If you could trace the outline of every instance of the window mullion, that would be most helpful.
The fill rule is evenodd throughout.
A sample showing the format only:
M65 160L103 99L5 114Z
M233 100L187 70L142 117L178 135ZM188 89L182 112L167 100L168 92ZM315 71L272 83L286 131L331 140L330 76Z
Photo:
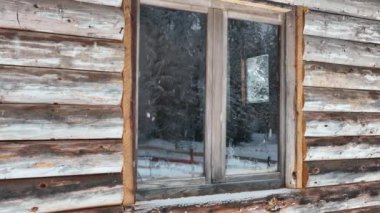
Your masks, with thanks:
M225 182L225 164L226 142L226 127L227 81L227 12L220 9L212 9L213 17L212 26L208 26L213 30L212 61L212 92L211 137L211 179L212 183Z
M205 166L204 164L205 171L205 175L207 183L211 183L212 164L211 160L212 156L212 140L213 134L212 127L213 122L212 118L213 106L213 58L214 32L213 28L214 24L214 15L213 10L211 7L208 12L207 23L207 50L206 61L207 65L206 70L206 94L205 129Z

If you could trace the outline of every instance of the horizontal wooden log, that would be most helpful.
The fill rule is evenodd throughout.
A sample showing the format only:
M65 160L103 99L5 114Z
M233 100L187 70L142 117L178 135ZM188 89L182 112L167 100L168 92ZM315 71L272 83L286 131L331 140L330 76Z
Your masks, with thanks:
M310 112L305 113L306 129L305 136L308 137L336 136L373 136L380 135L380 113L328 113Z
M291 213L312 212L326 212L337 211L361 208L368 208L380 205L380 182L373 182L371 183L362 183L336 186L320 187L298 190L286 190L282 189L251 192L247 193L225 194L206 196L200 196L188 198L182 198L166 200L157 200L137 203L135 207L135 212L164 212L181 213L186 212L190 213L205 212L225 213L240 212L287 212Z
M305 24L304 33L308 35L340 39L380 44L380 31L379 22L377 21L352 17L320 12L310 12L306 13L305 20Z
M49 1L51 0L2 0L2 11L0 14L0 28L6 28L53 33L59 34L80 36L111 39L122 40L123 36L124 22L124 17L121 8L109 7L93 4L84 4L80 2L69 0Z
M347 15L364 18L369 19L380 20L380 11L376 8L380 8L380 2L377 0L320 0L316 1L310 0L267 0L272 2L283 3L294 5L304 6L313 10L315 10L333 13Z
M365 91L353 90L339 89L327 88L305 87L304 92L305 98L304 111L319 111L342 112L380 112L380 91Z
M4 66L0 66L0 103L46 103L94 105L120 105L121 101L123 84L122 83L122 78L120 73L81 71L57 69L38 68L26 67Z
M121 7L122 5L122 0L75 0L75 1L87 3L97 4L116 7Z
M222 9L227 11L232 12L236 11L246 13L250 13L254 14L258 18L274 18L278 20L274 22L280 21L279 17L275 18L274 13L286 13L291 11L290 9L279 5L274 5L266 2L262 2L258 3L250 1L250 2L242 0L191 0L187 1L179 0L140 0L141 4L168 8L177 9L207 13L208 8Z
M62 139L91 139L122 138L123 121L120 107L112 106L89 106L67 105L30 105L2 104L0 107L0 140L39 140Z
M354 42L335 39L318 37L310 36L304 36L305 42L304 60L308 61L312 61L338 64L347 65L369 67L380 68L380 45L376 44L371 44L358 42Z
M335 185L360 182L379 181L380 173L380 157L375 159L365 159L343 160L319 161L308 161L306 164L308 168L309 174L308 182L307 183L307 187L311 187L331 185Z
M256 8L261 9L270 9L273 11L283 11L289 8L284 8L284 4L304 6L313 10L323 11L331 13L340 14L358 17L369 19L380 20L380 12L376 9L380 7L380 3L376 0L320 0L316 1L308 0L262 0L257 2L261 4L255 4ZM244 6L253 5L251 4L253 0L187 0L188 6L184 7L184 9L188 9L195 10L204 11L203 8L208 6L217 7L219 2L225 2L231 4L239 4ZM142 3L150 3L154 2L161 5L173 5L173 3L178 4L182 0L168 0L164 1L156 0L141 0ZM273 8L273 2L282 3L274 5L278 8Z
M293 205L293 203L289 202L290 207L283 210L287 212L323 212L340 211L368 207L377 207L380 203L380 182L374 182L372 183L365 183L336 186L321 187L312 189L302 190L295 199L299 204ZM284 209L281 206L280 209Z
M334 211L330 213L376 213L380 212L380 205L378 206L374 206L359 208L351 209L344 211Z
M91 208L103 206L120 205L122 201L122 185L121 174L109 174L105 175L95 175L81 176L50 178L28 179L8 180L0 181L0 213L19 212L50 212L61 211L85 208Z
M305 71L304 86L318 87L339 88L349 89L368 90L376 90L380 91L380 69L373 69L340 65L312 62L306 62L304 67Z
M38 177L61 176L93 174L112 173L120 173L122 166L122 147L121 140L89 140L81 141L43 141L9 142L0 142L0 179L29 178Z
M0 30L0 64L5 65L33 66L38 67L60 68L71 69L75 69L95 71L104 71L121 72L123 68L124 59L124 49L122 43L117 43L101 41L94 39L82 39L73 37L42 33L35 33L10 30Z
M354 159L359 159L380 158L380 136L369 136L347 137L329 137L307 138L306 139L307 146L306 161L331 160Z

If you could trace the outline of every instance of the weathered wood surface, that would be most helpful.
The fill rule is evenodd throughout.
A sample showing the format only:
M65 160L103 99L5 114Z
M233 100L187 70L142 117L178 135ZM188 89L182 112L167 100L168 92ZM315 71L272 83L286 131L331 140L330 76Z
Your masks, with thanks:
M86 3L98 4L103 5L117 7L121 7L122 5L122 0L74 0L76 1Z
M274 189L283 187L283 181L276 174L276 177L268 177L268 174L265 179L261 177L256 181L244 179L245 180L232 181L224 183L205 184L205 181L201 185L197 180L193 183L187 182L183 182L182 185L185 183L187 187L169 186L166 184L155 184L155 186L150 188L153 184L149 184L146 186L141 187L142 183L137 185L136 200L138 201L159 199L163 199L185 197L192 196L213 195L225 193L248 192L249 190L252 194L252 191L263 190Z
M285 37L287 38L285 44L286 51L285 52L285 69L286 75L282 75L282 77L285 77L285 96L286 97L285 104L286 112L284 113L286 117L285 120L285 126L284 130L286 134L286 144L284 149L285 151L285 167L284 171L285 175L285 187L290 188L296 188L296 178L293 174L297 171L296 162L297 164L297 153L296 149L297 145L297 138L296 134L297 126L297 116L295 108L295 104L297 99L296 89L296 75L297 77L296 68L296 54L297 50L296 45L296 38L295 36L297 31L296 16L296 10L294 10L286 15L286 22Z
M306 164L308 168L309 172L309 176L307 184L307 187L311 187L331 185L335 185L351 183L362 182L379 181L380 173L380 157L375 159L364 159L342 160L318 161L308 161Z
M125 22L125 27L123 44L125 49L124 62L125 62L123 72L123 91L122 106L121 104L124 120L122 141L123 145L123 169L122 173L123 179L123 190L124 194L123 201L123 206L130 206L134 204L136 200L137 177L136 173L136 143L138 135L136 129L137 129L138 107L136 107L137 97L137 90L138 78L137 71L139 70L138 66L139 50L137 47L139 43L138 33L139 11L140 6L139 5L140 1L128 0L124 0L123 7Z
M339 65L330 64L313 62L305 62L305 78L303 84L304 86L317 87L340 88L348 89L369 90L376 90L380 91L380 69L358 67Z
M120 204L121 205L109 206L93 208L78 209L74 211L72 210L64 211L60 211L60 213L123 213L124 211L124 209L122 205ZM127 210L126 212L128 212ZM131 212L130 210L129 212Z
M324 212L339 211L359 208L370 207L375 207L380 205L380 182L374 182L372 183L365 183L345 185L338 186L332 187L332 186L316 188L306 190L302 190L295 199L299 206L295 205L283 210L283 212L296 213L301 213L308 212L315 213Z
M119 205L122 201L122 185L121 174L109 174L105 175L97 175L79 176L52 178L28 179L6 180L0 181L0 213L19 212L50 212L70 210L84 208L92 208L100 206Z
M380 158L380 136L368 136L346 137L328 137L306 138L308 148L306 156L306 161L328 160L351 159Z
M305 45L304 60L308 61L312 61L338 64L347 65L369 67L380 68L380 45L376 44L372 44L359 42L354 42L335 39L318 37L310 36L305 36Z
M338 15L328 13L316 12L310 12L306 13L304 34L308 35L348 40L380 44L380 25L379 21L357 18L352 17L348 16Z
M33 141L11 142L0 142L0 179L28 178L37 177L62 176L91 174L114 173L121 173L122 165L122 147L121 140L81 140L77 141Z
M123 122L121 110L118 106L98 106L52 105L30 105L2 104L0 107L0 140L39 140L62 139L94 139L121 138Z
M239 203L242 205L248 201L259 199L264 199L269 196L273 195L282 194L290 194L298 191L297 190L291 189L281 188L283 189L266 190L260 191L256 191L256 193L248 192L235 193L223 194L215 194L203 196L193 196L188 198L184 197L169 199L161 199L149 201L140 201L136 203L135 208L136 212L151 212L148 210L168 210L165 212L170 212L171 208L183 207L186 209L191 206L195 206L215 205L233 203ZM199 212L205 212L201 211ZM210 211L205 211L206 212Z
M296 70L296 100L295 104L296 118L296 170L292 174L296 179L296 184L297 188L303 188L305 180L305 175L303 163L304 153L306 152L305 147L305 139L304 135L305 129L304 120L304 113L303 109L304 103L304 88L302 84L305 75L304 68L303 54L304 52L304 37L303 33L304 29L304 18L305 8L301 7L297 7L296 10L296 62L295 66Z
M120 73L100 72L81 71L57 69L5 66L0 66L0 103L46 103L94 105L120 105L121 101L123 85L122 82L122 77Z
M212 73L212 88L213 94L209 100L206 100L209 105L210 103L212 108L210 117L211 125L211 141L207 141L206 143L211 143L211 147L212 153L210 157L210 163L205 169L211 171L211 181L216 182L224 182L226 171L225 165L226 145L226 134L227 112L227 107L223 107L227 105L227 78L228 74L227 67L227 44L228 46L227 37L227 31L228 29L226 12L220 9L213 9L213 21L212 25L214 28L212 54L213 54L212 70L207 70Z
M376 213L380 212L380 205L376 206L374 206L359 208L352 209L346 210L334 211L330 213Z
M305 96L305 100L304 111L319 111L342 112L380 112L380 91L369 91L353 90L339 89L327 88L305 87L304 90Z
M276 14L281 13L285 13L290 12L290 9L282 6L274 6L273 4L269 4L265 2L261 2L257 3L252 1L232 0L190 0L186 1L180 0L140 0L140 3L159 7L163 7L168 8L177 9L207 13L208 9L220 9L233 12L234 11L253 14L257 17L267 18L281 20L278 16L275 18Z
M329 113L310 112L306 113L305 112L306 128L305 136L308 137L349 136L373 136L380 135L380 113Z
M298 190L287 191L282 189L262 192L250 193L250 196L245 196L245 194L236 194L241 198L236 200L234 194L223 194L217 195L224 198L219 198L215 196L193 197L187 200L184 198L169 200L163 200L137 203L136 208L136 212L164 212L181 213L185 212L189 213L206 212L226 213L239 212L278 212L301 213L309 212L312 213L338 211L361 208L372 208L376 209L380 204L380 182L374 182L370 183L362 183L336 186L320 187Z
M0 30L0 64L5 65L13 65L58 68L98 71L104 71L121 72L123 67L123 63L124 50L122 44L91 39L84 39L73 37L42 33L36 33L8 30Z
M123 14L120 8L109 7L93 4L85 4L70 0L61 0L57 1L45 0L2 0L1 4L0 23L0 28L6 28L54 33L60 34L111 39L122 40L123 36L124 22Z
M317 10L327 12L340 14L353 16L360 17L368 19L380 20L380 11L377 9L380 8L380 2L377 0L267 0L273 2L284 3L293 5L304 6L314 10Z

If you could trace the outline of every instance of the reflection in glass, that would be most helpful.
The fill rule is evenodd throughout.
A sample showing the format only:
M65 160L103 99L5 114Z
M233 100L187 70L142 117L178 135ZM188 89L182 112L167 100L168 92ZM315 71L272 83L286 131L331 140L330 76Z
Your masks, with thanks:
M204 115L205 89L206 15L197 13L171 10L141 5L140 18L139 78L138 99L138 182L145 179L158 178L194 177L203 175L204 147Z
M278 151L279 119L279 90L280 84L279 73L279 27L275 25L230 19L228 23L228 60L229 60L227 116L227 142L226 157L227 161L226 170L227 175L270 172L277 171Z
M268 74L269 70L268 64L269 66L268 55L266 54L246 59L247 77L247 98L248 103L258 103L269 102L269 78Z

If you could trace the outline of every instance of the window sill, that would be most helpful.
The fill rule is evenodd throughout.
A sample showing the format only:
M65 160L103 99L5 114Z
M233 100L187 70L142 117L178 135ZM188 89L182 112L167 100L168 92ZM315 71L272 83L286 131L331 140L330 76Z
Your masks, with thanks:
M281 189L276 189L256 191L233 193L216 194L212 195L196 196L181 198L166 199L162 199L147 201L141 201L136 203L134 207L135 212L147 212L153 210L167 209L176 208L182 208L194 206L214 205L241 202L247 202L265 198L272 195L286 194L293 193L297 191L297 189L279 188Z
M206 183L204 178L182 179L177 180L155 181L150 183L138 184L136 197L138 201L143 201L163 199L187 197L197 196L212 195L227 193L236 193L243 192L276 189L284 187L284 183L280 173L276 172L272 173L255 174L239 176L227 176L226 182L222 183Z

